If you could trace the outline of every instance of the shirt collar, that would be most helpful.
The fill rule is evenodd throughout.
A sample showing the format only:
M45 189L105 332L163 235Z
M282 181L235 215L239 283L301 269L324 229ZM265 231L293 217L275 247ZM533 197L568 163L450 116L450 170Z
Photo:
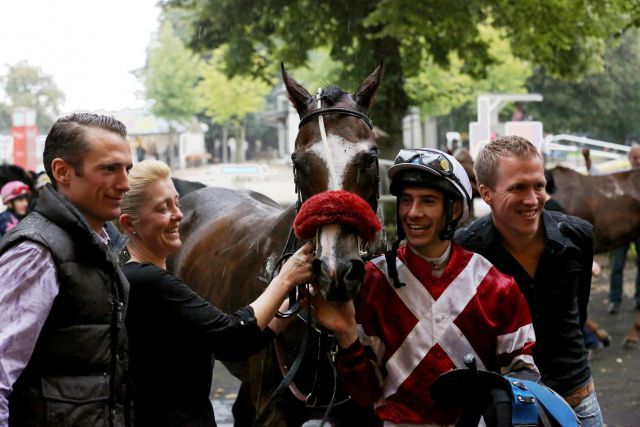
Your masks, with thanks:
M104 227L102 227L99 232L94 232L99 239L101 243L102 243L106 246L108 246L111 240L109 235Z
M578 249L571 238L566 235L563 231L563 228L568 227L567 220L566 222L567 215L556 212L553 213L543 208L542 214L542 218L546 241L549 242L553 250L560 251L565 250L570 247Z
M548 245L555 251L560 251L569 247L578 248L571 239L564 234L562 228L566 227L564 219L566 215L557 213L555 215L543 208L541 218L544 231L544 238ZM499 236L492 219L492 213L478 220L481 221L477 233L481 240L483 248L486 248L499 241Z

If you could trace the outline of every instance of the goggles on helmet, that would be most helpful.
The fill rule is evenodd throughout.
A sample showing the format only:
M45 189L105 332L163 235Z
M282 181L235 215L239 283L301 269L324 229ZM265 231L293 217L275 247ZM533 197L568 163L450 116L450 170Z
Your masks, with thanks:
M441 153L428 150L417 150L419 149L407 150L403 149L397 154L394 165L405 163L419 164L434 170L440 174L449 177L454 177L453 166L449 160Z
M448 178L452 180L460 186L460 188L464 188L456 175L455 176L453 165L449 159L445 155L440 152L422 149L413 149L409 150L403 149L398 153L394 162L394 165L403 164L413 164L423 166L433 171L439 175Z

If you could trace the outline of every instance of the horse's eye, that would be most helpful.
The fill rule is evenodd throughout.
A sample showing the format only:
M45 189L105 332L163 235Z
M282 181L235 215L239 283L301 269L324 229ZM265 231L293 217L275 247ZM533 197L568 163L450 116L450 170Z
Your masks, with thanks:
M363 155L361 162L363 163L361 163L365 168L369 168L373 167L377 159L377 151L373 152L373 151Z

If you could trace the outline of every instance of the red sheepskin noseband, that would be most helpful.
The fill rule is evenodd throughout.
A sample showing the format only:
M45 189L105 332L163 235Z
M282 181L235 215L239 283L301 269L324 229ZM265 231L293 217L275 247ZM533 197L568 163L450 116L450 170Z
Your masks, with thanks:
M368 203L356 194L340 190L334 190L316 194L304 202L294 221L294 230L297 237L305 240L315 237L316 231L323 226L331 224L338 224L347 225L356 230L363 240L370 242L376 240L376 234L382 227L376 215Z

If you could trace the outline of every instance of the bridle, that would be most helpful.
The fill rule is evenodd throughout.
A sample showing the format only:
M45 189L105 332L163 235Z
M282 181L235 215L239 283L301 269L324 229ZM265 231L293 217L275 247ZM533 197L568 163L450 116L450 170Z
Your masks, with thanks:
M323 89L319 88L316 95L318 99L317 109L305 115L301 120L299 124L299 129L312 119L318 117L318 123L328 168L332 178L333 185L332 190L339 190L337 175L333 161L333 157L328 142L325 130L324 121L324 116L330 114L341 114L356 117L362 120L373 130L373 124L368 116L358 111L350 109L338 107L328 107L322 108Z
M279 400L287 387L297 399L304 402L308 407L321 408L326 408L325 416L321 425L325 423L333 407L348 401L349 397L337 403L335 402L337 383L337 375L334 362L335 348L325 350L333 371L334 383L334 390L330 402L326 405L318 405L315 393L318 365L323 344L328 341L326 329L320 332L316 370L311 391L306 397L295 384L293 380L306 354L312 329L318 331L312 324L310 306L308 302L309 319L306 319L298 313L304 293L299 288L308 285L301 285L293 290L289 296L289 309L284 312L278 312L276 316L280 318L286 318L297 314L307 325L306 331L294 362L287 369L281 353L283 352L277 337L275 339L275 348L276 356L283 378L256 417L255 425L267 424L264 419L271 404ZM333 179L334 187L338 186L337 176L326 134L323 116L331 114L341 114L355 117L364 121L370 129L373 129L373 124L367 115L358 111L346 108L336 107L328 107L322 108L323 89L317 89L318 108L302 117L299 125L299 129L313 119L317 118L328 168ZM296 251L299 246L292 227L288 236L286 244L271 273L269 283L277 273L284 262ZM297 168L294 160L293 167L295 190L297 196L296 207L296 214L298 213L303 202L302 192L299 186ZM376 187L379 180L379 170L376 158ZM378 198L378 192L376 188L376 198ZM337 344L333 340L333 348Z

